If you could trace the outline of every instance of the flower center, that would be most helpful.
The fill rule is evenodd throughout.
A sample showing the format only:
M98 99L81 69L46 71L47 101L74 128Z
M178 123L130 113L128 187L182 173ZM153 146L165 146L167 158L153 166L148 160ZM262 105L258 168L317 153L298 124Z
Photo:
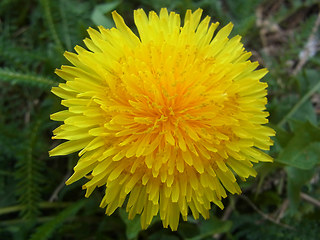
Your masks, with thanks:
M166 42L160 44L152 43L142 44L133 50L128 50L127 54L119 60L114 70L115 82L115 88L110 92L112 100L110 104L114 109L111 113L110 129L114 129L121 146L128 144L138 145L138 141L142 141L140 146L147 144L153 145L150 149L158 148L163 150L166 145L185 151L189 148L193 148L192 144L208 137L209 132L216 131L213 127L215 117L223 111L224 103L228 97L225 91L219 84L219 79L215 80L215 76L219 75L219 71L215 71L214 62L211 58L206 58L204 52L199 50L194 46L186 45L180 48Z

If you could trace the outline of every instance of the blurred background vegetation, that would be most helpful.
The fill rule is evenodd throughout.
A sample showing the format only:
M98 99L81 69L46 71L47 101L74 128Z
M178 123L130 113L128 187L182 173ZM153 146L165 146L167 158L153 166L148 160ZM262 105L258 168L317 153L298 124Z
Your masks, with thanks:
M193 0L137 0L131 1L71 0L0 0L0 236L0 240L85 239L161 239L166 240L187 239L191 240L212 239L319 239L320 233L320 131L319 124L320 102L320 54L316 52L320 49L320 6L318 0ZM87 37L86 28L99 26L112 27L111 13L115 8L122 15L129 26L133 27L133 10L138 8L159 11L162 6L184 15L186 9L202 8L205 14L224 25L231 21L236 25L232 35L241 34L247 50L253 53L252 58L271 71L264 79L269 85L269 96L270 125L277 130L275 144L270 153L276 159L274 164L257 164L258 177L241 184L243 191L242 196L230 196L224 200L225 208L223 212L213 205L211 220L199 219L181 223L177 232L164 229L157 218L146 231L141 231L138 217L129 222L123 208L108 218L98 206L103 194L103 189L96 190L89 199L85 199L81 186L84 180L67 187L63 184L71 174L77 159L76 155L48 159L48 153L59 141L51 141L52 131L58 124L48 119L50 114L62 109L59 100L50 93L50 88L61 81L54 73L54 69L68 63L62 55L65 50L72 51L75 45L83 45L82 40Z

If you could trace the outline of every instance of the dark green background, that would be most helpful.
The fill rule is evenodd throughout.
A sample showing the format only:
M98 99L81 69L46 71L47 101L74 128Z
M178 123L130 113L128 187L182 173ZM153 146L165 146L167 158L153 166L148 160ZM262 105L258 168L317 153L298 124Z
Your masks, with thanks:
M317 239L320 235L320 167L320 132L319 123L320 101L320 55L316 52L319 48L320 30L319 3L315 0L253 0L243 1L201 0L197 1L167 0L104 1L94 0L0 0L0 240L78 239L155 239L171 240L182 239L273 239ZM158 217L147 230L141 232L138 218L128 222L126 212L122 209L118 210L110 217L104 215L104 210L97 207L103 195L103 189L96 190L89 199L85 199L81 186L85 181L79 181L67 187L63 184L77 161L77 155L49 158L48 153L59 141L51 141L52 131L59 124L49 120L49 115L61 109L60 101L50 93L50 88L62 81L52 72L63 64L68 64L61 54L66 50L72 51L75 45L84 45L82 41L87 36L86 28L99 26L112 27L111 13L115 8L123 16L127 24L135 30L133 24L133 10L138 8L159 11L162 6L184 15L186 9L202 8L205 15L209 15L222 26L232 21L235 25L232 35L241 34L247 50L253 53L252 60L256 60L270 71L264 79L269 85L269 102L267 106L270 113L270 125L278 131L270 154L275 158L275 163L257 164L258 177L249 179L240 185L244 193L240 196L230 196L224 200L225 211L213 206L210 220L193 220L191 216L188 222L181 222L177 233L163 228Z

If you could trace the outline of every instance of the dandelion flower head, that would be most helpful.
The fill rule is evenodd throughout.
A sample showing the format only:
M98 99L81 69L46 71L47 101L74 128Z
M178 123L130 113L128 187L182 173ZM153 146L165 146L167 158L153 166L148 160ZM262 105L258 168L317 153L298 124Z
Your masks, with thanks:
M66 81L51 89L53 93L63 99L61 103L67 109L51 115L51 119L64 122L54 132L54 139L63 139L67 140L50 151L50 156L65 155L78 151L79 159L67 184L70 184L84 177L89 180L83 185L87 198L97 187L104 186L105 193L100 206L106 209L106 214L110 215L118 208L125 204L130 220L136 215L141 215L141 225L144 230L158 213L164 227L170 226L172 230L177 230L180 214L185 222L189 211L196 220L201 215L207 220L212 203L223 209L222 198L227 197L226 190L232 194L241 193L236 177L244 180L250 176L257 176L252 163L273 161L270 157L260 150L268 150L273 143L270 137L275 134L273 130L266 126L268 114L265 107L267 102L266 93L267 83L259 81L267 72L266 68L257 70L258 63L248 60L252 54L244 50L240 36L228 37L233 27L231 23L225 26L215 33L218 23L211 23L208 16L201 20L202 10L187 11L182 25L179 15L164 8L159 15L152 11L148 15L141 9L134 11L134 20L138 32L138 36L131 31L117 12L112 13L116 27L109 29L100 26L98 31L89 27L88 31L90 38L83 40L88 50L79 46L75 46L76 53L66 52L65 56L73 66L63 66L55 72Z

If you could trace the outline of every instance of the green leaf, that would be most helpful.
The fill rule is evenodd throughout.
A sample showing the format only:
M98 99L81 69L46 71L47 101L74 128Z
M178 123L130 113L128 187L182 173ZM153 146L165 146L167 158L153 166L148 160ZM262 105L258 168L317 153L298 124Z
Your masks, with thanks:
M51 220L48 222L40 226L36 231L31 237L30 240L45 240L50 238L50 237L58 227L59 227L71 217L75 215L85 204L86 200L80 200L72 205L61 212Z
M318 84L315 84L313 88L312 88L306 93L303 96L291 109L282 119L277 125L280 127L284 125L288 120L294 116L301 107L306 102L308 101L310 97L318 91L319 91L320 87L320 82L316 83ZM315 115L314 117L308 117L308 119L315 119ZM308 110L307 112L309 112Z
M255 197L256 199L261 192L261 189L266 178L268 176L278 168L279 168L279 164L273 163L274 164L267 163L263 162L265 163L260 163L256 165L255 169L258 173L258 183L257 188L255 192Z
M140 220L138 217L136 217L132 220L130 220L128 219L128 215L124 209L120 208L119 211L120 216L121 218L124 222L126 226L126 235L129 240L132 239L136 239L140 231L141 231Z
M102 25L103 26L107 28L112 28L110 27L114 26L113 21L109 18L104 15L115 9L120 3L120 1L115 1L111 2L97 5L94 9L91 16L91 20L94 21L92 22L98 26Z
M182 238L178 238L180 237L173 235L169 235L171 234L163 231L159 231L155 232L156 233L150 235L147 239L150 240L178 240Z
M317 116L314 107L311 102L312 101L306 101L300 106L299 110L294 113L291 118L295 120L304 121L309 121L313 124L317 124Z
M307 93L309 90L314 88L319 81L320 76L320 72L315 69L304 69L297 75L298 85L299 89L301 93ZM319 94L319 89L318 92Z
M231 14L236 18L241 20L245 19L249 17L250 18L256 7L259 3L259 1L253 0L241 1L237 1L227 0L226 3L230 9Z
M288 195L290 202L291 211L294 212L297 210L299 202L300 202L300 195L301 187L307 183L312 177L314 173L314 169L306 170L299 169L294 167L286 167L285 169L288 176L288 182L287 187Z
M200 240L213 235L215 234L228 232L231 229L232 225L232 221L222 221L214 217L200 223L202 224L199 226L200 234L197 236L190 238L187 239L189 240Z
M272 155L276 155L273 153L277 153L277 154L283 150L283 148L285 148L288 143L293 136L293 133L287 131L282 128L275 125L269 125L276 131L276 135L274 139L274 145L271 149L270 154Z
M305 170L313 168L316 164L320 163L320 157L319 159L320 151L320 128L313 125L309 122L301 123L303 122L294 121L294 134L286 146L280 154L276 161L281 163L301 169L305 169Z

